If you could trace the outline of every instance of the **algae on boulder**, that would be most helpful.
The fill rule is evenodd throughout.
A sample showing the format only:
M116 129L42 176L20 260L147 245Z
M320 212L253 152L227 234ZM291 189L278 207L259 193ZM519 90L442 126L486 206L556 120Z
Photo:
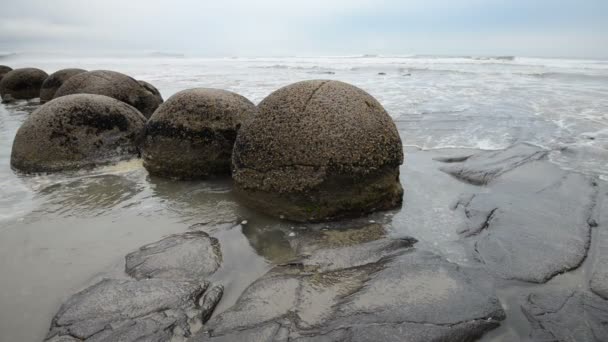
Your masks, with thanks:
M40 69L32 68L20 68L8 72L1 78L0 85L0 94L3 102L9 102L14 100L18 100L38 98L40 94L41 87L48 74Z
M228 91L215 89L197 88L182 91L174 95L162 104L146 124L146 134L143 149L144 166L151 174L170 178L187 179L204 178L215 175L230 174L231 155L238 130L244 121L256 112L255 105L245 98L239 95Z
M42 84L40 92L40 102L44 103L52 100L57 90L68 80L72 77L76 75L81 73L86 72L86 70L74 68L68 69L63 69L56 72L47 77Z
M163 101L162 97L142 85L133 78L118 72L105 70L96 70L79 74L72 77L68 80L59 88L55 94L55 98L72 94L95 94L108 96L126 103L136 108L148 119Z
M359 216L369 212L396 208L401 205L403 192L399 179L399 166L404 161L402 144L394 122L382 106L370 95L357 87L338 81L315 80L295 83L275 91L259 104L257 114L240 129L233 153L233 176L237 191L247 204L269 214L297 221L321 221L350 216Z
M93 166L137 156L139 143L142 137L146 119L134 108L117 100L102 95L80 94L67 96L46 103L30 115L18 130L13 143L11 158L12 167L24 172L50 172L76 169Z

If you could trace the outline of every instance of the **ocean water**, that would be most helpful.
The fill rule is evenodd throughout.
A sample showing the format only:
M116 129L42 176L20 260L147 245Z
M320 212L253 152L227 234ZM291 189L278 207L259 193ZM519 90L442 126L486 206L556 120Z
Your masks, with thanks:
M154 84L166 99L179 90L196 87L220 88L240 93L256 103L276 89L297 81L311 79L336 79L361 87L379 100L396 122L404 144L412 151L452 148L467 149L501 149L518 142L526 142L563 151L552 155L553 161L562 167L608 178L608 61L502 57L364 56L259 58L170 58L166 57L72 58L17 55L0 59L0 63L14 67L38 67L50 73L66 67L115 70ZM31 176L20 175L9 168L12 139L19 126L37 106L36 101L0 105L0 341L37 341L44 337L53 314L69 295L102 277L121 274L125 253L169 234L202 227L220 239L225 257L224 265L215 277L226 285L226 294L218 310L228 307L248 284L275 264L291 257L289 241L303 227L265 217L240 206L233 196L229 179L210 182L175 182L150 177L137 160L84 172ZM467 263L452 242L458 238L457 234L436 229L425 229L424 225L439 227L454 220L448 208L441 207L414 221L422 227L417 237L430 248L458 263ZM412 153L406 159L404 174L421 174L433 166L431 158L419 153ZM408 212L407 208L400 212L377 215L369 219L380 221L390 216L400 221ZM422 204L419 209L413 205L412 210L426 210ZM432 215L436 223L425 220Z

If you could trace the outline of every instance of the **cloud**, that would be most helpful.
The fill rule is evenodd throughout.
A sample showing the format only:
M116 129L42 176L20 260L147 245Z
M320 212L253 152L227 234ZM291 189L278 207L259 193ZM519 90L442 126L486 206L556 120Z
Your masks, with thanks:
M521 0L306 0L228 0L220 1L176 0L87 0L31 0L16 2L4 7L0 15L0 50L25 49L41 50L55 48L93 51L124 50L172 51L208 55L292 55L374 53L404 53L471 54L481 51L488 54L561 55L608 56L608 24L602 14L608 12L608 2L599 0L540 0L532 2Z

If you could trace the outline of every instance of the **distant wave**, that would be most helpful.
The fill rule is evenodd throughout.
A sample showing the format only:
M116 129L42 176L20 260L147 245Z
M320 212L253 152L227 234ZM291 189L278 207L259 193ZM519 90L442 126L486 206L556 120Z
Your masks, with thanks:
M532 73L528 74L522 73L518 73L518 75L534 77L538 78L557 79L567 79L588 80L593 80L604 81L604 80L608 81L608 75L595 75L579 73L555 72L543 72L541 73Z

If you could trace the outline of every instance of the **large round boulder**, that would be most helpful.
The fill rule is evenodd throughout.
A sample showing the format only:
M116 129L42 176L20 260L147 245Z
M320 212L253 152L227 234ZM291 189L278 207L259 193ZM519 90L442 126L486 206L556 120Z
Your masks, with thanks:
M141 113L134 108L122 102L106 96L87 94L77 94L59 98L42 105L27 118L18 130L12 146L11 164L13 168L27 173L46 172L80 169L118 161L138 156L138 145L142 139L146 120Z
M53 99L56 92L67 80L76 75L82 73L86 72L86 70L75 68L69 68L60 70L52 74L46 78L41 87L40 94L40 102L43 103L47 102Z
M0 82L0 95L3 101L7 102L15 100L39 98L40 94L40 90L43 82L49 75L45 72L36 68L21 68L19 69L15 69L6 73Z
M0 65L0 81L1 81L5 74L13 70L13 69L9 67L4 65Z
M242 96L228 91L215 89L197 88L182 91L174 95L161 105L146 124L146 134L142 150L145 167L151 174L169 178L186 179L206 178L210 176L230 174L232 149L239 129L244 120L252 116L256 111L255 105Z
M321 221L362 215L373 211L391 209L401 205L403 192L399 179L399 167L403 161L403 148L396 126L381 104L365 91L345 83L336 81L314 80L295 83L275 91L259 104L257 114L242 127L236 140L233 155L233 176L237 193L248 205L272 215L298 221Z
M65 95L86 93L87 94L95 94L108 96L129 104L136 108L148 119L163 101L159 93L155 93L143 86L136 80L124 74L112 71L102 70L97 70L79 74L72 77L63 84L57 91L54 97L57 98Z

